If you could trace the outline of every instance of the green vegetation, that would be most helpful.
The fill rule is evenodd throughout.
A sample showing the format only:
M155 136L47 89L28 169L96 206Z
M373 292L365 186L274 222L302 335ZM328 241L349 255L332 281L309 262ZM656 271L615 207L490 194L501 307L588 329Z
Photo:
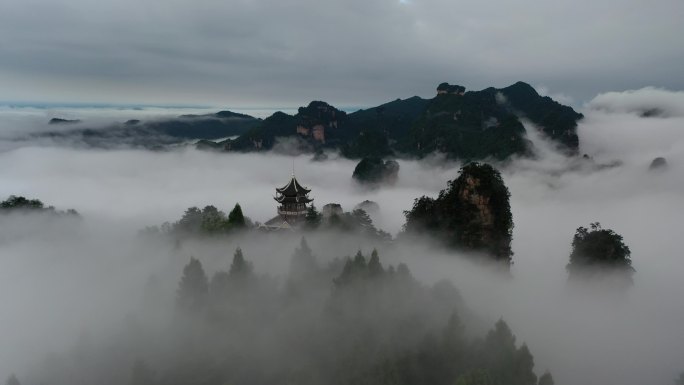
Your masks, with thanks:
M37 199L28 199L22 196L15 196L13 195L4 201L0 202L0 209L5 210L41 210L45 209L43 202Z
M209 291L209 286L207 277L201 264L196 258L191 258L190 262L184 267L183 274L177 292L176 303L178 308L184 311L190 312L194 312L203 308L206 304Z
M404 384L427 383L439 385L467 384L520 385L538 385L533 356L525 344L519 345L507 324L502 319L482 338L471 335L462 319L468 312L456 288L446 280L426 287L415 279L406 265L383 266L378 252L374 249L368 258L361 250L355 256L333 261L325 267L319 263L304 238L292 256L288 284L279 290L268 277L257 275L240 249L236 250L230 270L216 272L209 286L200 262L193 258L184 269L178 292L180 314L188 330L177 329L180 335L173 337L186 342L184 351L172 365L165 365L157 379L152 368L136 360L132 372L137 384L181 384L189 378L202 378L204 384L242 383L355 384ZM190 332L200 326L206 329L207 336Z
M599 222L590 223L590 229L581 226L577 229L572 242L572 250L567 268L570 280L581 278L596 278L606 273L616 273L625 282L631 284L633 275L635 271L631 264L631 252L628 246L624 244L622 236L609 229L603 229Z
M5 213L19 212L30 213L47 213L51 214L73 216L78 217L79 215L77 211L73 209L69 209L65 211L58 211L52 206L46 207L43 202L37 199L30 199L20 196L12 195L0 203L0 214Z
M505 96L507 104L540 127L544 134L567 150L572 153L576 153L579 145L579 140L577 134L577 122L584 117L583 115L574 111L571 107L562 105L554 101L548 96L541 97L532 86L523 82L518 82L499 91Z
M259 151L272 149L277 137L284 137L296 135L297 118L279 111L265 119L234 140L228 140L219 143L225 150L232 151Z
M554 381L552 376L550 372L547 371L539 378L538 385L554 385Z
M513 223L509 200L510 194L498 171L488 164L473 162L462 167L458 178L449 182L447 188L441 191L436 199L424 196L415 200L413 208L405 212L406 222L404 228L406 233L423 233L432 235L457 249L487 253L494 259L508 265L511 261L512 252L511 246Z
M362 209L355 209L351 212L344 212L340 214L334 213L327 218L323 218L318 228L324 230L341 231L348 234L355 234L374 239L387 241L392 239L390 234L380 229L376 228L370 216Z
M322 215L318 211L313 203L308 207L305 219L304 229L309 230L313 230L318 229L322 221Z
M397 100L375 107L347 114L322 101L313 101L308 106L300 108L294 116L279 112L260 122L236 139L218 143L202 142L199 147L232 151L258 151L272 149L278 137L296 137L308 144L308 149L320 154L323 148L338 149L347 159L380 158L401 154L414 157L422 157L435 152L442 152L452 159L477 160L492 158L503 160L515 155L530 155L531 144L525 137L525 129L518 117L523 117L538 125L545 135L570 152L576 152L578 147L577 123L583 116L572 109L540 95L528 84L519 82L503 89L489 88L479 91L466 92L463 86L442 83L438 87L438 95L431 99L415 97ZM312 135L315 126L324 132L324 141Z
M247 226L246 220L242 212L241 207L238 202L231 211L228 216L227 225L230 228L237 229L241 229Z
M202 210L196 207L191 207L186 210L180 220L172 224L168 223L163 224L161 228L163 232L179 236L202 235L210 235L227 234L232 232L249 228L252 223L244 216L240 205L237 203L228 215L212 205L205 206ZM155 233L160 231L157 227L152 227L145 230L150 233Z
M470 160L484 159L490 157L502 160L514 155L527 155L530 150L530 144L525 138L525 129L514 113L498 102L494 88L482 91L459 94L440 94L431 100L423 114L413 125L409 133L399 144L401 151L414 155L424 156L434 152L441 152L452 158Z

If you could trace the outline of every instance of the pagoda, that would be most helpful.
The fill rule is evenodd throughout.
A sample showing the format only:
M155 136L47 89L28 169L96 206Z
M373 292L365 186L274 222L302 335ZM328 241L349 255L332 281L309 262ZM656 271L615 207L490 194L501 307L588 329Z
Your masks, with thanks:
M301 185L293 174L290 181L284 187L276 188L276 195L274 198L280 205L277 210L278 214L286 221L291 224L298 222L304 219L308 209L306 205L314 200L308 197L311 190Z

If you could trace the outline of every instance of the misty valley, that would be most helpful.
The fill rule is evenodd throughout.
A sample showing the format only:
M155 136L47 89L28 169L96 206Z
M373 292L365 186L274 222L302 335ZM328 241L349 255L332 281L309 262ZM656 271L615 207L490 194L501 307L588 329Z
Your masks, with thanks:
M316 100L292 113L276 112L262 118L239 112L155 110L10 107L0 109L0 377L9 385L112 384L151 385L174 384L441 384L445 385L684 384L684 301L678 284L684 271L679 238L684 201L684 98L683 93L652 89L598 95L578 112L520 82L507 87L470 91L459 85L439 84L435 97L399 99L373 108L346 111Z

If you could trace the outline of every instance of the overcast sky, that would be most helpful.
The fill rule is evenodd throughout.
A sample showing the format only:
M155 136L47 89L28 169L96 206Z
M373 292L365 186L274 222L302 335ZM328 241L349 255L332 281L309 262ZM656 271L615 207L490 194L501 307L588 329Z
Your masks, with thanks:
M684 45L680 43L684 32L684 0L595 0L590 2L525 0L513 1L390 0L278 0L129 0L107 1L73 0L1 0L0 5L0 101L57 101L133 103L174 103L231 106L298 106L317 98L342 106L365 106L414 95L431 96L438 82L449 81L477 90L489 86L503 87L521 79L552 94L565 94L575 105L592 98L597 92L633 89L650 86L684 90Z

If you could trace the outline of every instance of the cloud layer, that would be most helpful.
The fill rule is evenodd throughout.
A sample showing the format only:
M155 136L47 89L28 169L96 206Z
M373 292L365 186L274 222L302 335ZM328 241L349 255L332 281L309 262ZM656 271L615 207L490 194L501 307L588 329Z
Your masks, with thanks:
M527 342L536 359L538 373L549 368L560 385L577 383L668 384L684 367L684 301L681 295L681 213L684 208L684 120L677 112L661 118L644 118L632 112L632 105L667 106L657 100L663 95L648 89L634 92L603 94L590 103L580 127L581 151L593 157L593 161L568 158L554 152L541 137L530 135L538 149L539 159L517 159L501 170L512 195L511 202L515 224L513 280L504 280L427 243L398 244L381 248L384 263L406 262L419 280L430 282L450 278L486 328L501 316L508 321L520 340ZM213 204L226 211L239 201L247 215L262 222L275 214L274 187L285 183L291 171L292 158L278 155L218 154L186 150L155 152L127 150L105 151L34 145L0 153L0 199L12 193L39 198L62 209L75 208L85 216L83 222L67 226L31 217L13 217L0 219L0 303L4 303L0 318L0 379L12 370L21 375L46 352L67 350L84 330L99 337L115 336L122 318L139 304L138 295L152 273L162 280L166 293L173 293L180 271L191 254L201 259L211 273L226 266L226 257L238 243L253 260L257 271L275 275L284 272L297 239L275 244L257 239L184 244L180 252L169 245L143 241L135 235L142 226L177 220L187 206ZM410 208L413 199L423 194L434 195L457 175L458 165L431 160L402 162L397 186L370 192L358 189L350 182L354 163L340 158L317 163L302 155L294 159L298 178L312 189L317 205L339 201L347 210L365 199L377 201L382 209L376 219L378 226L396 234L403 222L401 211ZM583 298L567 293L565 269L575 228L597 221L623 235L636 267L635 284L623 298ZM324 259L347 255L373 246L360 241L320 237L311 240L312 249ZM666 156L669 166L664 172L648 172L649 163L654 156ZM684 110L677 93L667 93L668 111ZM596 166L619 158L621 167L603 168ZM638 94L639 104L630 100Z
M0 13L0 69L0 100L209 103L214 105L245 106L301 105L318 98L340 105L373 105L400 97L432 94L435 86L442 81L456 82L473 89L511 84L518 80L545 85L552 90L562 90L576 100L584 100L602 90L639 88L648 85L684 88L678 64L684 61L684 50L677 37L681 35L684 5L679 0L664 0L655 6L639 1L598 0L589 5L567 0L547 4L531 1L485 3L436 0L326 1L297 0L284 3L270 0L250 1L139 1L93 2L81 0L5 0Z

